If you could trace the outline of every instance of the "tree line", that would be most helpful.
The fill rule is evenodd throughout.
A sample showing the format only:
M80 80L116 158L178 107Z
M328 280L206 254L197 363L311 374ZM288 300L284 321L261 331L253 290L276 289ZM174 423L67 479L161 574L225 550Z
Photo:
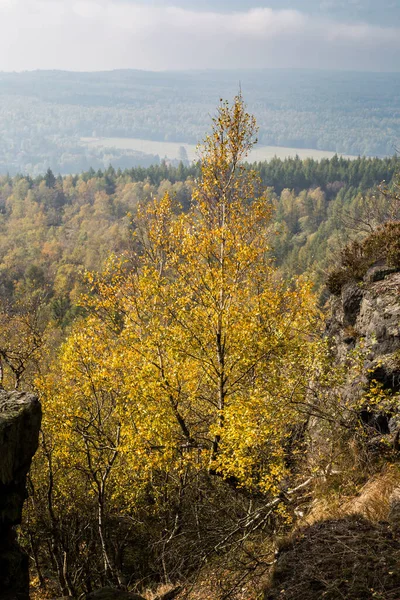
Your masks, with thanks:
M120 149L86 148L80 141L81 137L128 138L196 144L202 137L210 113L223 85L226 94L234 95L240 80L259 123L258 139L263 145L324 150L352 155L380 156L393 155L399 144L399 78L397 73L347 73L273 70L208 73L159 74L134 71L99 73L73 73L52 71L0 74L0 173L43 173L48 165L61 174L77 173L90 167L103 168L111 161L115 168L136 165L148 166L161 158Z

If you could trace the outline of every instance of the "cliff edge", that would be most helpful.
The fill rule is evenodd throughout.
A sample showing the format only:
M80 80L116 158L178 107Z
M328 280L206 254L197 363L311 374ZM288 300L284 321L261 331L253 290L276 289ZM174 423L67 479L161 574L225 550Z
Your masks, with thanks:
M21 522L22 507L26 496L26 477L30 467L32 458L38 446L38 439L41 421L41 407L37 397L31 394L16 391L8 392L0 389L0 600L29 600L29 592L28 558L17 544L14 526Z
M398 476L389 489L385 521L365 518L365 504L369 496L367 484L363 493L353 499L344 509L342 518L335 516L317 521L309 526L297 528L280 549L270 584L264 595L264 600L307 600L347 598L352 600L365 599L395 600L400 597L400 487ZM359 421L365 432L366 451L374 453L381 465L385 448L392 448L390 456L391 465L398 473L400 464L400 276L400 270L382 265L376 265L368 269L361 281L347 281L331 304L331 318L328 323L327 333L333 342L337 363L344 366L354 350L362 352L363 360L362 372L356 376L349 375L344 390L344 399L352 401L359 411ZM371 406L363 403L363 396L373 383L386 393L384 402ZM379 474L377 479L372 479L372 487L379 487Z

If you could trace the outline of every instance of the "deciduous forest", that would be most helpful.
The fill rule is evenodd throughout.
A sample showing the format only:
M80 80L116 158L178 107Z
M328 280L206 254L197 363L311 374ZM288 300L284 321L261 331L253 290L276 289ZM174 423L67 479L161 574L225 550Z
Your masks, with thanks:
M200 584L202 598L258 598L274 560L277 537L288 534L298 518L303 501L335 502L334 498L355 492L375 467L354 450L365 434L357 416L367 399L372 407L393 397L373 378L362 399L345 399L340 390L350 373L357 377L364 360L363 350L355 351L343 366L336 363L325 329L326 302L349 281L361 280L378 255L394 269L399 267L398 238L399 202L398 157L320 160L286 159L250 165L245 160L257 137L257 124L238 95L232 105L221 102L201 149L201 162L191 166L162 164L145 168L89 170L78 175L57 176L50 170L35 179L27 175L0 176L0 349L2 386L38 392L44 411L39 447L28 479L28 494L20 536L32 563L32 588L37 600L59 596L79 597L105 585L131 589L154 599L160 589L174 590L183 585L188 595ZM309 459L305 449L317 441L308 430L310 419L323 442ZM356 335L348 324L347 338Z

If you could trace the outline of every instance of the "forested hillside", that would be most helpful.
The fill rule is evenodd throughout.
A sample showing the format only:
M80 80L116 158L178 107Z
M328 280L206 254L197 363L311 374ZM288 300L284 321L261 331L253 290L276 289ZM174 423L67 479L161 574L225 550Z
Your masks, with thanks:
M105 168L110 162L115 166L144 165L160 162L163 157L114 148L87 147L80 141L83 137L106 138L129 138L197 144L207 127L209 115L218 101L222 88L226 95L233 96L241 86L260 128L258 138L261 145L327 150L350 155L391 156L400 143L400 79L398 73L357 73L270 69L261 71L189 72L158 73L135 71L118 71L98 73L73 73L57 71L43 71L20 73L0 73L0 173L44 173L49 165L57 173L77 173L90 167Z
M172 168L164 164L146 169L136 168L124 171L109 169L97 172L91 170L76 176L55 177L50 170L44 178L0 176L0 222L1 232L0 255L0 294L4 306L26 297L27 288L42 296L49 315L61 326L70 323L79 296L83 289L83 271L100 271L111 253L120 254L130 250L138 205L147 203L169 191L179 210L187 211L190 205L192 193L200 174L200 166ZM270 229L276 231L272 241L272 252L280 268L288 276L308 272L318 285L322 282L323 274L348 238L357 234L351 222L369 211L376 212L385 199L375 189L384 179L389 185L398 166L398 159L360 159L353 161L334 158L322 161L291 159L257 164L255 168L268 192L268 200L274 208Z
M371 474L389 466L396 449L375 456L366 445L378 430L372 423L378 410L388 420L397 410L396 392L385 384L397 376L396 287L383 288L380 281L400 268L398 158L310 160L289 159L249 165L246 161L258 131L239 94L231 105L221 101L210 135L205 138L199 164L98 171L56 177L49 168L44 176L0 176L0 386L37 392L44 408L40 441L28 482L29 495L20 535L32 564L32 588L37 600L58 596L85 597L104 585L137 591L153 600L163 589L175 596L202 600L258 598L274 560L278 535L288 534L305 512L354 494ZM387 365L371 359L377 337L359 306L363 295L367 298L371 265L374 294L386 289L384 325L377 321L378 341L388 355ZM349 349L344 361L336 360L334 346L325 334L324 304L330 293L342 293L344 315L330 323L339 353ZM356 396L351 382L365 380ZM366 351L372 367L364 378ZM390 329L390 348L384 339Z

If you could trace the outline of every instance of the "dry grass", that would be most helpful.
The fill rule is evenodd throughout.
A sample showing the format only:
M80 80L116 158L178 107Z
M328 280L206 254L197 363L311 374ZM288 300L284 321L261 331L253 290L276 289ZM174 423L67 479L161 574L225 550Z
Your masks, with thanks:
M298 525L303 526L310 525L328 519L337 519L356 514L364 517L373 522L387 520L390 512L390 498L400 486L400 467L397 465L388 465L379 473L373 476L359 491L356 495L351 495L343 496L326 493L321 497L316 499L313 504L310 511Z
M270 579L271 568L274 558L274 551L275 547L272 543L272 539L265 536L260 535L257 540L245 544L234 551L218 556L214 556L202 566L197 575L187 584L176 600L259 600L260 595Z
M398 466L390 465L384 472L372 478L361 490L358 496L344 503L342 510L344 515L359 514L374 522L387 520L390 512L390 499L400 485L400 470Z
M143 597L147 600L156 600L161 597L165 595L169 592L170 592L176 588L177 588L178 584L174 583L176 584L160 584L156 589L150 590L150 589L143 593Z

